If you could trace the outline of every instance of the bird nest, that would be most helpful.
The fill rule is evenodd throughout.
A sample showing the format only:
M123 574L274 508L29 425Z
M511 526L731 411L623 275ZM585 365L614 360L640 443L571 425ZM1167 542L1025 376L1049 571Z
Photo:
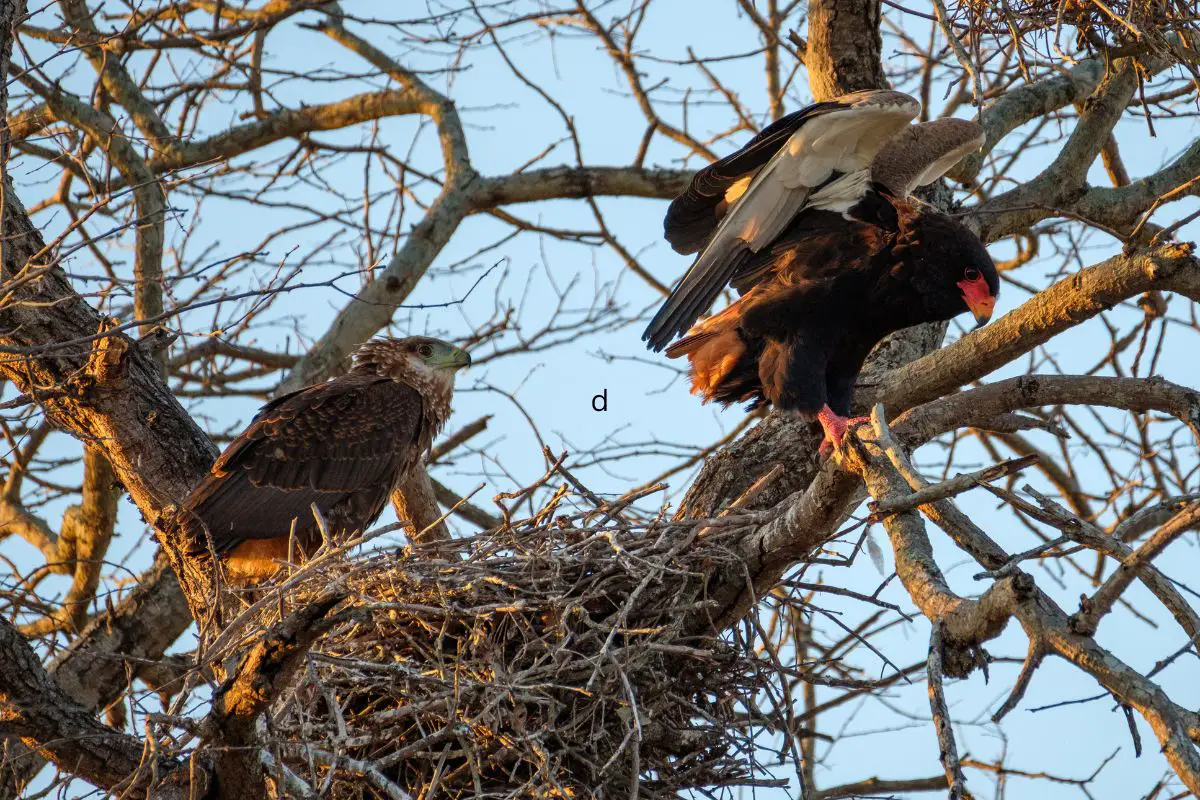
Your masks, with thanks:
M1089 52L1107 52L1111 55L1127 55L1138 58L1166 57L1185 66L1196 59L1190 53L1200 41L1200 21L1194 4L1180 0L1008 0L1001 2L986 0L966 0L952 5L949 10L952 21L968 29L989 31L1001 36L1018 35L1027 42L1037 39L1052 39L1058 50L1074 37L1078 47Z
M727 545L739 533L738 517L682 524L660 517L632 521L609 508L558 516L553 503L534 517L469 539L369 554L316 567L300 589L287 593L287 606L301 607L337 585L348 591L331 630L314 644L286 699L279 702L268 732L274 759L312 787L327 787L327 797L343 798L402 796L509 797L677 796L679 791L780 783L752 767L753 737L782 727L785 714L764 711L750 701L775 674L768 663L728 639L707 635L707 576L734 564Z

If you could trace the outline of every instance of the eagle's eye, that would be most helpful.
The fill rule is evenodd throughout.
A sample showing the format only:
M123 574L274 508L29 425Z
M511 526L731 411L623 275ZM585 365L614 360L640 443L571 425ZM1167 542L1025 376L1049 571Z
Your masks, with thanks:
M418 347L417 351L420 356L424 358L430 358L433 354L433 350L432 346L427 344L423 344Z
M973 282L980 279L981 273L976 268L967 268L964 272L964 278L966 281Z

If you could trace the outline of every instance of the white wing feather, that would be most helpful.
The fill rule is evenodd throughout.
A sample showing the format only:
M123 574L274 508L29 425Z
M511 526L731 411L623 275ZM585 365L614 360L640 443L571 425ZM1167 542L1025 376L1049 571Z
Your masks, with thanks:
M920 111L920 103L903 95L890 93L882 98L869 98L847 109L831 112L814 118L801 127L768 164L761 169L730 209L714 233L700 261L710 254L726 253L730 239L739 240L755 253L770 244L805 206L811 192L837 172L848 173L866 169L883 144L911 121Z
M845 210L865 192L871 163L885 143L910 123L920 113L920 102L900 92L870 91L837 98L845 107L814 115L803 123L773 157L751 178L738 181L727 189L724 200L731 205L691 268L648 326L645 337L653 342L691 324L709 305L731 277L739 258L746 250L757 252L774 242L784 230L815 198L822 208ZM821 187L839 172L847 177Z

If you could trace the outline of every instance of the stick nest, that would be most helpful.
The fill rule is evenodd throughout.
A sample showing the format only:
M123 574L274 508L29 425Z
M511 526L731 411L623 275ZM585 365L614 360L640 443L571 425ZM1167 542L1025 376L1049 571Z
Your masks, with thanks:
M1108 52L1112 56L1127 55L1139 59L1158 57L1182 64L1194 78L1200 77L1193 65L1196 45L1200 45L1200 21L1194 4L1180 0L1008 0L999 3L988 0L966 0L948 5L951 19L966 29L1003 37L1013 36L1028 44L1039 40L1053 43L1051 50L1058 52L1070 48L1070 42L1089 54Z
M268 737L277 760L333 798L396 797L392 784L414 797L672 797L685 790L779 783L752 769L753 736L782 726L783 713L762 712L749 702L774 675L768 663L730 641L707 634L706 579L717 570L737 568L725 546L739 531L738 517L681 524L658 518L636 522L610 512L594 511L556 518L552 506L530 519L469 539L371 554L318 567L300 590L289 590L286 603L294 608L317 597L336 581L350 588L350 598L335 612L336 624L312 649L291 693L277 702Z

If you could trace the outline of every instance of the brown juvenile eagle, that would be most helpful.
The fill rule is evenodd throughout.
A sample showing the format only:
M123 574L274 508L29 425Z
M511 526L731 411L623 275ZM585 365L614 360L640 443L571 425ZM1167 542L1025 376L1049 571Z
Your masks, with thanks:
M890 332L921 323L947 319L970 309L981 325L991 316L999 287L997 272L982 243L958 221L908 198L914 187L932 182L984 141L980 127L967 120L943 119L910 126L921 107L915 99L895 91L862 91L810 106L769 125L738 151L699 171L685 191L671 203L664 223L665 237L679 253L701 253L649 325L643 337L657 351L683 332L689 334L667 347L668 357L688 356L693 390L707 401L766 403L820 422L824 430L823 452L840 443L846 429L854 384L869 351ZM742 296L727 308L693 326L729 284Z
M200 549L207 551L209 544L225 562L227 576L239 582L261 579L274 572L278 560L287 560L292 529L301 552L312 552L323 540L311 507L316 505L330 534L364 530L379 517L391 492L416 464L449 417L455 372L471 364L468 353L443 341L426 337L377 338L361 345L353 355L353 366L346 375L280 396L263 407L246 430L229 445L185 502L183 519L190 521Z

